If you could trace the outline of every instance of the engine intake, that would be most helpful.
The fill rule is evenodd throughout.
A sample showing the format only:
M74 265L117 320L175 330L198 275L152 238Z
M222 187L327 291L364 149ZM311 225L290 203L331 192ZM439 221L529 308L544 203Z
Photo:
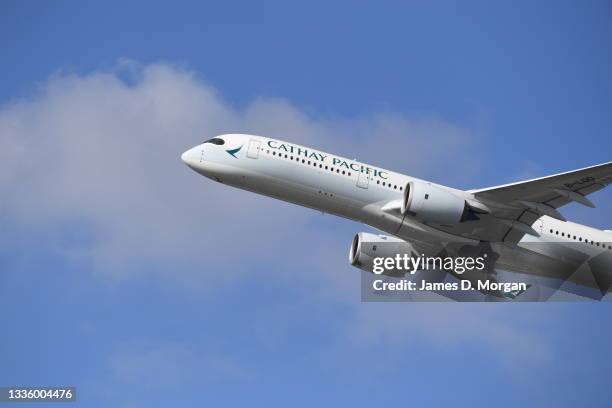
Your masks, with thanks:
M364 271L372 273L374 264L374 258L380 257L384 258L397 256L395 254L417 254L417 251L412 244L394 237L383 235L378 235L362 232L355 235L351 244L349 254L349 262L354 266ZM403 272L397 275L392 269L384 275L393 276L403 276Z
M405 186L401 209L402 214L410 214L423 221L431 223L448 225L456 224L469 218L472 213L465 199L461 198L449 191L428 183L416 181L411 181Z

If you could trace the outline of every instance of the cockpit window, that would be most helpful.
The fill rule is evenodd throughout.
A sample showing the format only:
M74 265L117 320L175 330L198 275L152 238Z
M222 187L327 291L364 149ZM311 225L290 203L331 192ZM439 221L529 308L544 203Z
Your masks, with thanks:
M202 143L211 143L217 145L222 145L226 142L223 139L219 138L214 138L207 140Z

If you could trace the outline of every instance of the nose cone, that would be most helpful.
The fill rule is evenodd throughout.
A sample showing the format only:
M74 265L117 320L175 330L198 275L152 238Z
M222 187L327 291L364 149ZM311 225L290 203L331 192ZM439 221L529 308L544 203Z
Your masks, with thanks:
M200 161L200 157L196 147L194 147L184 152L181 156L182 161L186 164L191 168L194 168Z

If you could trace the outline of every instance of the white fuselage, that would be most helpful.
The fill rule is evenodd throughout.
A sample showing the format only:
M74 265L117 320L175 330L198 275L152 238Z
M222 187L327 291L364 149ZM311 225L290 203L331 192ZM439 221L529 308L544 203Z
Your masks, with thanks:
M444 231L434 225L427 225L398 214L380 210L386 204L401 200L406 184L415 180L435 185L415 178L299 145L265 137L237 134L219 136L224 144L204 143L185 152L182 158L192 169L205 176L229 185L361 222L407 241L416 241L434 244L443 241L474 241ZM591 257L605 251L612 251L610 233L574 223L561 221L544 215L532 226L541 236L526 235L517 246L538 243L554 244L556 255L567 245ZM469 192L436 185L458 196L469 198ZM485 237L478 240L487 241Z

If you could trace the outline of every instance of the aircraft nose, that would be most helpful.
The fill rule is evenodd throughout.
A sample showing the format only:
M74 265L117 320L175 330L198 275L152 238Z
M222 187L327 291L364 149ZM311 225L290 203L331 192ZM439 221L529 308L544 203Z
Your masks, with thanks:
M189 151L184 151L186 152L183 152L181 156L181 160L186 163L188 162L188 159Z
M199 161L199 155L198 157L196 150L198 150L194 147L184 152L181 156L181 160L190 167L193 168Z

